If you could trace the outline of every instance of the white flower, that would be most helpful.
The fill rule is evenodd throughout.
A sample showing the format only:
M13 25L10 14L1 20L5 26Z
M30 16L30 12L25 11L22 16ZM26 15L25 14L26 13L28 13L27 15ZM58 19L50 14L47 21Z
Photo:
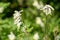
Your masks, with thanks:
M34 0L33 5L34 6L38 9L42 10L42 9L44 6L42 1L40 1L40 5L37 0Z
M15 11L14 15L13 13L14 18L13 16L14 20L14 24L18 25L17 26L18 31L19 30L21 23L22 25L21 18L21 13L23 10L19 11Z
M23 22L18 22L20 23L17 23L18 28L17 28L19 31L20 26L22 23Z
M44 27L44 23L42 21L40 17L36 17L36 23L40 25L42 27Z
M0 7L0 13L2 13L4 9L3 7Z
M14 36L13 32L9 32L11 33L8 35L9 40L15 40L15 34Z
M40 5L38 4L37 0L34 0L33 5L34 6L38 9L40 9Z
M57 35L55 39L58 40L60 40L60 35Z
M38 32L36 32L33 37L34 40L38 40L39 38Z
M19 16L19 18L21 14L20 13L20 12L15 10L14 13L15 11L14 15L13 13L14 19Z
M43 8L43 12L47 15L50 14L50 16L53 9L54 11L54 8L53 7L49 5L45 5Z

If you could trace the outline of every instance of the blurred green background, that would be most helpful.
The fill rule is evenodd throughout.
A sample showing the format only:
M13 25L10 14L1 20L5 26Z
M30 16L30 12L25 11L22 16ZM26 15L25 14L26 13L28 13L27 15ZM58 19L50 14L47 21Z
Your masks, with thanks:
M36 17L40 17L45 24L46 19L45 21L45 15L43 15L43 12L39 10L35 7L32 5L34 0L0 0L0 40L9 40L7 35L10 34L11 31L15 34L16 38L15 40L33 40L33 38L32 38L35 32L38 32L39 34L39 40L43 40L44 35L43 37L44 33L43 29L44 31L44 28L43 28L39 25L35 23L35 19ZM41 1L46 5L47 4L51 5L55 10L54 10L52 15L50 16L49 14L48 19L48 25L49 29L47 29L49 34L48 33L49 37L49 40L54 40L54 31L53 31L55 27L57 29L56 27L58 27L57 36L58 35L60 35L60 0L41 0L37 0L39 4L40 1ZM28 36L25 35L21 30L23 26L23 25L21 27L19 31L17 31L17 27L18 26L14 25L14 21L13 16L15 10L19 11L22 10L24 11L20 14L22 14L22 21L23 23L27 28L26 29L28 33ZM4 9L1 9L2 8Z

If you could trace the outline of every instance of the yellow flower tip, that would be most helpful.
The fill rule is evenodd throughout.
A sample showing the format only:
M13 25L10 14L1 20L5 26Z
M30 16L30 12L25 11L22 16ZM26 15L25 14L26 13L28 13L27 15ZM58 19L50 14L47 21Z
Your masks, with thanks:
M58 27L55 27L53 30L53 32L58 32L59 31Z
M19 11L22 12L23 12L23 10Z

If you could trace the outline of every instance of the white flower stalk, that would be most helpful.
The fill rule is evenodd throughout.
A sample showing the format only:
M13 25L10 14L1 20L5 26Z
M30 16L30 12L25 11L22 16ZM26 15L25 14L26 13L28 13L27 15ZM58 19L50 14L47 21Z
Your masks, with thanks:
M36 32L33 37L34 40L38 40L39 38L38 32Z
M3 7L0 7L0 13L2 13L4 9Z
M15 40L15 34L14 36L13 32L9 32L11 33L8 35L9 40Z
M40 5L39 5L37 0L34 0L33 5L34 6L38 9L40 9Z
M47 16L48 14L53 15L51 13L53 9L54 11L54 8L53 7L49 5L45 5L43 8L43 11Z
M14 19L14 24L18 25L17 26L18 31L19 30L21 23L22 25L21 18L21 14L19 14L23 11L22 10L20 11L15 11L14 15L13 13Z
M44 23L42 21L40 17L36 17L36 24L38 24L42 27L44 27Z

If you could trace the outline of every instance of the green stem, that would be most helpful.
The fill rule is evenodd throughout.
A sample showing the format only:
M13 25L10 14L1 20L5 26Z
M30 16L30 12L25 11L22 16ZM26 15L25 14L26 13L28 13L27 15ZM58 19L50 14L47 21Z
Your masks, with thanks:
M46 24L45 29L45 33L48 34L48 17L46 15Z
M46 35L45 40L48 40L48 16L46 14L46 19L45 30L45 37Z

